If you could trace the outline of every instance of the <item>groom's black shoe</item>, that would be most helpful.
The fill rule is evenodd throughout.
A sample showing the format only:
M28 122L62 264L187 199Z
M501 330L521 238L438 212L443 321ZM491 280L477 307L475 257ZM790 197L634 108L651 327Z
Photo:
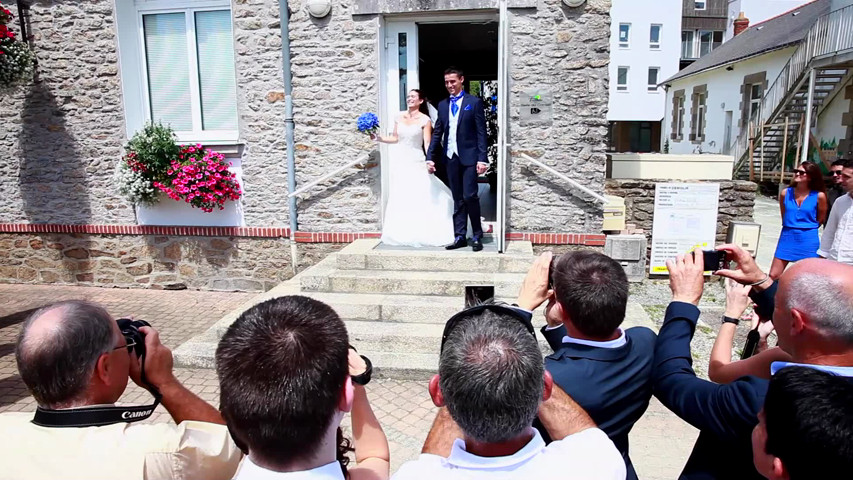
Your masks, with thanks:
M446 246L446 250L453 250L466 247L467 243L466 238L461 236L457 236L455 239L454 243L451 244Z
M480 237L478 236L474 236L472 240L472 250L476 252L481 250L483 249L483 245Z

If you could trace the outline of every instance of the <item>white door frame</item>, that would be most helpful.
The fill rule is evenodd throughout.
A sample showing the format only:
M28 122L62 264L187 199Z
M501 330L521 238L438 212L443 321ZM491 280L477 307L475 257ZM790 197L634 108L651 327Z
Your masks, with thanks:
M430 23L460 23L499 22L498 73L498 89L504 108L499 110L498 121L499 132L507 133L504 125L508 124L508 78L505 59L501 55L501 51L506 49L506 34L509 29L499 23L502 18L506 19L505 10L505 2L501 0L505 11L503 17L496 9L477 12L458 12L391 15L383 15L380 19L378 40L379 44L379 113L380 123L386 133L391 131L395 115L399 110L399 101L392 101L392 95L398 99L399 80L396 76L391 82L392 68L398 66L397 40L396 35L402 32L407 32L407 89L419 88L418 43L417 24ZM509 151L505 135L499 135L498 146L498 182L496 227L494 234L500 252L505 251L506 213L506 184L507 177L505 152ZM380 215L383 223L388 190L387 145L380 143L381 187Z

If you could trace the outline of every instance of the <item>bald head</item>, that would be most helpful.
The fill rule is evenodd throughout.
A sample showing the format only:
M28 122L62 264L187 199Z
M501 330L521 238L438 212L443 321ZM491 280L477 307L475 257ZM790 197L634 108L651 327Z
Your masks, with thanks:
M85 394L95 365L100 355L111 350L119 334L117 327L108 312L96 304L82 301L70 301L54 304L37 310L25 321L19 335L16 350L16 360L20 376L40 406L51 408L62 408L73 404Z
M807 316L811 325L824 337L841 341L853 347L853 266L823 259L805 259L795 264L780 277L777 306L782 305L787 315L794 309Z

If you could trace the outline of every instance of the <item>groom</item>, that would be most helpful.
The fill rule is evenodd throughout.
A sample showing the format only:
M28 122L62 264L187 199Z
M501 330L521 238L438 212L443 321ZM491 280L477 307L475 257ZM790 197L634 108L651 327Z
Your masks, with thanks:
M439 102L438 115L426 159L428 170L434 173L436 161L444 162L454 202L454 219L455 241L444 248L451 250L466 247L467 222L469 217L472 225L472 250L477 251L483 250L482 237L483 233L480 218L480 206L478 194L478 176L486 172L488 165L486 124L484 106L480 98L463 92L464 76L462 70L452 67L444 71L444 81L451 98Z

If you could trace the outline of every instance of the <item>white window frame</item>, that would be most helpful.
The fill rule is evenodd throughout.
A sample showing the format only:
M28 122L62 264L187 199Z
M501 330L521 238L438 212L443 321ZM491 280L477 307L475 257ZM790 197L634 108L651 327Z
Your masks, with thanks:
M239 144L239 129L229 130L202 130L200 81L198 72L197 41L195 34L195 12L228 10L232 20L232 39L234 30L233 23L233 12L230 0L116 0L116 14L118 22L120 47L120 64L124 73L122 85L125 101L126 124L128 138L141 128L144 123L152 121L147 61L144 38L143 15L174 13L184 13L187 24L187 42L189 65L190 90L193 131L176 131L176 135L180 143L201 143L211 145ZM125 35L122 29L134 28L132 35ZM126 74L135 75L135 79L124 79ZM236 118L239 124L239 106ZM123 49L133 51L124 53Z
M660 42L662 31L662 24L650 24L650 32L649 43L650 49L655 50L659 50L661 46ZM652 31L656 26L658 29L658 38L657 42L652 41L651 36Z
M628 92L629 88L628 89L630 70L630 66L617 66L616 85L616 90L619 92ZM619 72L621 69L625 69L625 83L620 85L619 81Z
M760 110L764 92L763 91L763 83L756 83L754 84L749 84L749 109L747 117L750 122L752 121L760 115ZM758 93L758 97L753 97L753 92L757 88ZM755 107L753 113L753 106Z
M696 30L682 30L681 54L681 58L686 60L690 60L698 58L696 55L697 48L696 50ZM683 38L685 33L690 34L689 51L689 56L685 56L684 40Z
M704 141L705 135L706 119L707 107L706 103L707 99L707 93L700 93L697 102L696 130L694 134L695 141L699 142Z
M695 10L703 11L707 9L707 0L695 0L694 2L694 6Z
M685 110L685 98L687 98L683 95L675 98L677 103L675 111L676 119L676 141L680 141L683 137L684 120Z
M649 93L659 93L658 83L660 80L660 67L653 66L648 68L649 74L653 70L657 72L655 78L657 82L653 84L649 83L647 87Z
M619 48L625 49L630 47L630 42L632 26L631 23L620 23L618 28L617 35L617 39ZM621 32L623 26L627 26L627 39L623 42L621 39Z

